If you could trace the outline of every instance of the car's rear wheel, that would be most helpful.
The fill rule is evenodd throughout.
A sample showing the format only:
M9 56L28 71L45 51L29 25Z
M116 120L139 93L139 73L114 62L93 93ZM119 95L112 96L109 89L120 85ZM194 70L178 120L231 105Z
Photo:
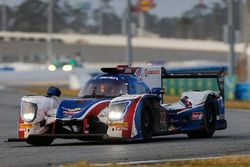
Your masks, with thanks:
M188 137L193 138L211 138L213 135L215 131L216 127L216 114L217 112L216 101L212 96L208 96L208 97L205 104L205 110L204 114L203 121L204 128L200 131L198 131L187 133Z
M152 138L153 128L153 118L152 111L153 113L153 108L151 104L148 100L145 100L143 103L141 113L141 127L143 140L146 142L148 141Z

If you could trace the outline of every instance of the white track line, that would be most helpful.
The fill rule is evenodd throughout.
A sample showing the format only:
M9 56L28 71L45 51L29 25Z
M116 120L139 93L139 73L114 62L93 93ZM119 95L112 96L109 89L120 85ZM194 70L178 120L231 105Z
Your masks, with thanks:
M248 109L227 109L227 111L232 112L236 112L234 111L239 112L248 112L249 114L250 110Z
M132 161L124 162L114 163L113 164L126 165L132 165L147 164L165 163L170 162L186 161L199 160L203 160L216 159L222 157L220 156L216 157L206 157L196 158L192 158L176 159L169 159L157 160L153 160L137 161ZM94 164L97 166L103 166L112 164L112 163L103 163L99 164Z

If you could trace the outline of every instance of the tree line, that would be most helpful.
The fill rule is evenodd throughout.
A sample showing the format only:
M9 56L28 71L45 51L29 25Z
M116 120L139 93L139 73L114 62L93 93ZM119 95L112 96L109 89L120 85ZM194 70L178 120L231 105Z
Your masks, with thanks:
M146 31L159 36L159 37L178 38L206 39L219 40L223 40L223 27L227 22L227 6L226 0L221 0L208 7L206 4L198 4L182 14L182 16L173 18L167 17L163 17L161 18L149 12L145 13L146 26L145 27ZM85 34L86 33L118 34L122 33L122 27L124 21L125 11L124 16L120 16L115 12L114 8L110 3L111 0L103 0L105 5L101 8L97 8L91 11L81 10L81 8L75 8L71 6L67 0L54 0L53 11L53 31L59 33L64 33L68 32ZM24 0L19 6L6 6L7 20L7 30L10 31L37 32L47 32L47 1L37 0ZM132 19L135 25L138 26L138 20L137 13L133 13L133 17ZM235 17L239 17L239 11L236 11ZM236 28L239 28L239 21L236 24ZM236 0L235 5L239 5ZM237 18L235 20L241 20Z

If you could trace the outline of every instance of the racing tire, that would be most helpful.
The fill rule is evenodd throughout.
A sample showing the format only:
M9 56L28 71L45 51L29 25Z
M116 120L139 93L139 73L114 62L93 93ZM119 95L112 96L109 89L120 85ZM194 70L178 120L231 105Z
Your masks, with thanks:
M51 144L54 140L54 138L29 138L25 141L29 144L35 146L47 146Z
M153 108L150 102L151 101L146 100L144 101L143 102L141 112L141 128L143 140L145 142L149 142L147 141L151 140L153 132Z
M188 137L191 138L211 138L213 135L216 129L216 121L217 107L215 98L209 95L206 101L205 106L205 110L203 119L203 123L204 127L203 130L199 131L191 132L187 133Z

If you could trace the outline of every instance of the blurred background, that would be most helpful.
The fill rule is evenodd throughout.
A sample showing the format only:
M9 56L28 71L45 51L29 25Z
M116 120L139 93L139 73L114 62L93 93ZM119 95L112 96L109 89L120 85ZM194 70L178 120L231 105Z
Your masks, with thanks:
M166 66L169 71L198 71L225 70L227 74L225 83L227 99L250 100L250 50L249 46L250 38L250 1L244 0L127 0L1 0L0 11L1 18L0 27L0 83L2 89L7 86L34 85L58 85L67 86L72 89L77 89L85 83L88 78L98 73L100 67L113 66L120 64L131 64L135 66L156 65ZM183 87L183 82L175 81L172 85L172 95L178 95L179 86ZM200 82L200 87L212 88L213 82L208 81ZM190 81L190 90L195 82Z

